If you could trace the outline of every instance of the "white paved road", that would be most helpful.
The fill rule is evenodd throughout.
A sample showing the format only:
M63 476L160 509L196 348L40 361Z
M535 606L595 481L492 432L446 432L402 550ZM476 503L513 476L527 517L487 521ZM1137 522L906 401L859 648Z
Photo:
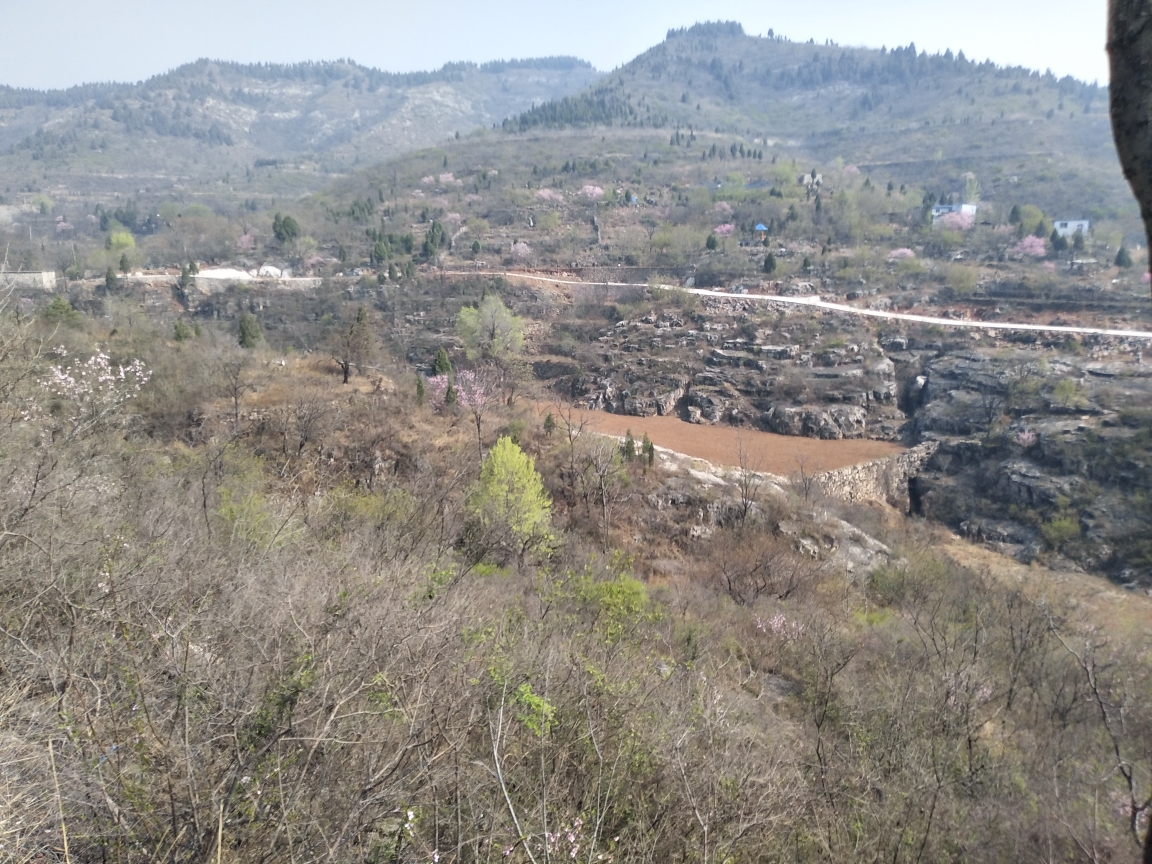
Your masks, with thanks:
M685 288L669 285L657 285L662 289L683 291L700 296L728 299L756 300L816 308L843 314L971 329L1034 332L1044 332L1108 336L1152 341L1152 331L1115 329L952 319L860 308L821 300L817 297L796 297L756 294L734 294L706 289ZM481 275L523 279L560 285L624 287L648 288L647 283L634 283L568 280L511 271L445 271L445 275L475 276Z

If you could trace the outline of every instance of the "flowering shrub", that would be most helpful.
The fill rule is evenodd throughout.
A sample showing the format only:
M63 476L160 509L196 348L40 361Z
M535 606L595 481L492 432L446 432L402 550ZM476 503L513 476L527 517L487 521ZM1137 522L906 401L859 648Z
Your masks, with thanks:
M510 251L512 257L516 259L524 259L528 257L532 254L532 250L527 243L523 241L519 241L512 245Z
M854 165L847 165L844 169L843 173L849 175L858 175L860 172L858 167Z
M441 173L439 176L439 182L442 184L453 183L455 179L453 173L449 172L445 173Z
M238 251L249 251L254 249L256 244L256 238L254 234L248 232L241 235L237 240L236 247Z
M57 365L49 365L49 375L41 384L52 398L62 403L61 417L76 430L89 428L138 395L151 374L138 358L125 365L113 366L107 354L99 352L87 360L68 367ZM61 347L56 350L57 357L67 357L66 349ZM25 419L33 419L29 412Z
M798 622L790 621L781 613L777 614L766 621L759 617L755 619L756 626L759 631L779 638L786 642L791 641L801 636L804 632L804 625Z
M725 223L714 228L712 232L719 236L726 236L732 234L735 230L735 226L730 223Z
M887 257L887 261L896 261L908 259L916 257L914 251L908 248L898 248L890 252Z
M421 178L421 183L425 185L431 185L435 183L435 176L429 175Z
M539 189L536 194L537 198L547 201L562 202L564 199L562 194L552 189Z
M581 190L581 194L590 200L597 200L603 196L603 188L593 185L584 185Z
M497 390L486 377L471 370L463 370L456 375L454 383L445 375L435 376L427 379L427 391L430 403L437 408L441 408L446 402L450 388L454 396L455 403L469 410L486 410L498 396Z
M939 219L939 226L949 230L968 230L972 228L974 224L974 218L971 214L951 212L946 214Z
M715 204L714 209L715 212L727 215L733 212L731 205L725 201L720 201Z
M1042 238L1032 236L1028 236L1022 240L1011 250L1013 254L1020 256L1024 256L1036 258L1043 258L1047 253L1047 242Z
M1037 435L1033 430L1021 430L1017 435L1017 442L1022 448L1026 450L1033 446L1037 440Z

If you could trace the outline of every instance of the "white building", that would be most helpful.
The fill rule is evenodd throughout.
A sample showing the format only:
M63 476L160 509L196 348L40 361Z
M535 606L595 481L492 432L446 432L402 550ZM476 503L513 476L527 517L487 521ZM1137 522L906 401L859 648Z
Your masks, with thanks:
M1073 237L1077 233L1082 233L1085 237L1089 234L1090 224L1090 220L1065 220L1063 221L1056 221L1054 225L1056 232L1059 236L1067 238Z
M932 209L932 217L934 223L946 215L954 213L975 218L977 211L977 205L973 204L951 204L949 205L935 205Z

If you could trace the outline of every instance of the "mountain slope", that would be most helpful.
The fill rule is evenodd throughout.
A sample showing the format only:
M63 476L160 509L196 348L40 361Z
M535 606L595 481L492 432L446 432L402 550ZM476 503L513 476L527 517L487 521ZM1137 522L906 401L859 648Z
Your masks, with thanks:
M247 65L201 60L137 84L97 84L50 92L0 88L0 157L0 171L10 183L45 174L78 178L88 175L170 173L195 177L245 169L257 162L313 160L321 171L342 171L357 163L377 161L482 126L489 126L538 103L581 90L600 76L588 63L574 58L547 58L483 64L451 64L431 73L391 74L345 61L288 65Z
M537 106L503 123L509 132L604 125L724 133L802 152L826 164L839 157L865 170L878 169L949 194L964 186L960 176L970 171L978 177L985 201L1018 196L1017 184L1040 181L1049 197L1035 202L1045 208L1109 219L1135 212L1115 154L1107 111L1107 90L1066 77L969 61L962 52L931 56L911 46L877 50L794 42L745 35L739 24L715 22L669 33L667 39L579 94Z

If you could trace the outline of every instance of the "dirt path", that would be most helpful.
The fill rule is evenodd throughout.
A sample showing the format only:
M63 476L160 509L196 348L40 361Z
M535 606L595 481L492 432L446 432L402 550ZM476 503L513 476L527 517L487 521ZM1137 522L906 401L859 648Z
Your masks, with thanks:
M655 445L717 464L739 466L739 448L742 440L748 454L748 468L785 477L796 473L802 460L806 472L815 473L861 463L902 452L904 448L894 443L869 440L842 440L828 441L782 435L728 426L694 425L669 416L637 417L612 414L600 411L577 411L577 415L592 429L603 434L622 436L630 429L638 444L646 432ZM551 411L562 426L560 406L539 401L534 405L541 416Z
M942 318L906 313L897 313L861 308L824 301L816 297L791 297L776 295L748 294L734 294L706 289L685 288L669 285L657 285L660 289L684 291L695 295L728 299L760 300L799 306L806 306L843 314L931 324L947 327L1024 332L1052 332L1087 335L1099 335L1152 340L1152 332L1147 331L1001 322ZM649 288L646 283L589 282L559 279L555 277L504 271L446 271L446 275L478 276L486 275L529 280L557 285L582 286L604 285L612 287Z

